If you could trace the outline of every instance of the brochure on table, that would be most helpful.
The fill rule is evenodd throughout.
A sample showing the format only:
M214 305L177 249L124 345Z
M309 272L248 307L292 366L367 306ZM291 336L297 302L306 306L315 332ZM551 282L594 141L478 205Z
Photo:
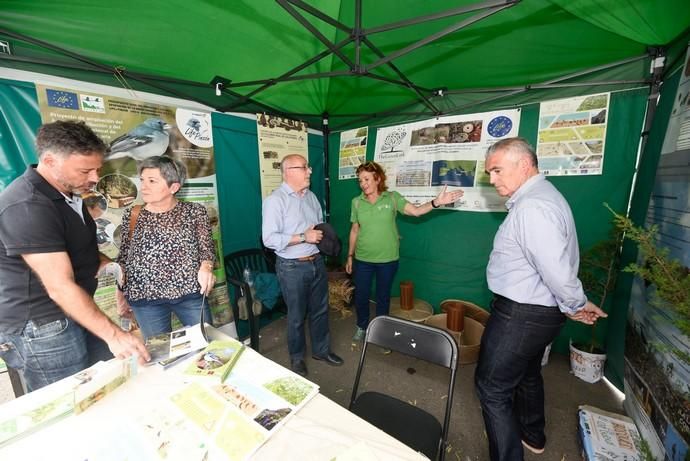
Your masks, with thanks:
M237 340L212 341L204 350L165 370L157 365L146 370L147 375L128 383L116 392L137 394L137 385L156 386L156 394L124 412L114 408L110 418L97 422L100 429L89 434L88 439L76 444L68 443L53 452L57 459L66 454L72 459L91 459L108 460L104 448L125 445L150 459L194 461L211 460L245 461L284 425L286 421L320 391L318 386L252 351ZM107 396L137 372L135 360L122 361L114 359L108 362L102 362L76 375L0 406L0 447L64 418L63 424L81 426L78 418L88 418L89 412L102 413L110 398L122 404L121 394ZM226 367L222 374L191 373L189 369L201 361L216 362L209 354L222 355L221 349L234 349L218 368ZM40 431L35 443L44 444Z
M161 459L199 460L210 459L246 460L282 426L289 418L319 392L317 385L257 354L241 354L241 350L234 355L240 357L231 368L225 380L221 380L218 375L193 375L189 369L196 365L188 362L165 373L175 374L181 385L169 395L165 395L151 405L152 410L146 410L135 416L137 433L143 435L149 447L164 447L164 453L157 453ZM196 362L209 354L203 351L191 360Z
M125 360L118 360L114 359L107 362L99 362L93 366L81 372L2 405L0 412L0 446L22 437L73 414L78 414L86 410L92 405L102 399L137 373L137 361L132 358Z
M176 359L198 351L208 345L207 337L203 322L193 326L185 327L166 333L147 338L145 344L151 358L152 363L157 362L164 366L174 363Z

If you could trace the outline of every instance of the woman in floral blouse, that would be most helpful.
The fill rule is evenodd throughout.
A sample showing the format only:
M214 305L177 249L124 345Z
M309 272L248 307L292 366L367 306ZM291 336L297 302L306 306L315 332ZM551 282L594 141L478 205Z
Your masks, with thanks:
M141 183L141 194L145 205L135 217L133 232L129 233L132 207L124 212L122 222L121 244L118 260L124 271L125 281L122 291L118 290L118 309L121 316L133 312L145 338L171 331L171 316L173 312L183 325L193 325L199 323L201 317L202 301L206 319L210 323L211 318L208 304L204 298L213 288L215 281L213 270L215 254L208 214L203 205L178 200L175 195L180 189L186 177L186 169L182 163L165 156L153 156L145 159L138 167Z

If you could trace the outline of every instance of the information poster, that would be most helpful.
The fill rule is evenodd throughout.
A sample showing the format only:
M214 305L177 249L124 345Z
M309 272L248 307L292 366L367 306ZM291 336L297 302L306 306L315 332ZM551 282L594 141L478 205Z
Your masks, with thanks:
M470 211L505 211L505 199L497 195L485 172L484 159L488 147L502 138L518 136L520 109L444 117L378 129L374 159L383 166L387 175L388 190L396 190L412 203L419 204L432 200L447 185L449 190L462 189L464 193L463 199L446 208Z
M539 128L537 150L540 172L546 175L602 175L604 160L604 147L608 117L608 109L610 98L610 93L599 94L548 101L540 103Z
M42 121L48 123L59 120L85 121L109 146L111 151L106 155L96 189L81 196L97 225L97 239L100 251L112 259L117 258L122 232L129 232L121 226L123 211L135 204L143 204L139 191L140 185L137 169L138 163L151 156L165 155L183 162L187 169L188 179L176 196L180 199L204 204L210 219L216 251L214 272L218 281L209 298L215 325L225 324L232 320L224 269L220 233L213 144L210 113L81 91L77 89L57 88L37 84L36 88ZM116 322L120 321L116 312L114 276L100 278L95 299L99 306Z
M282 179L280 164L284 157L291 154L299 154L308 159L308 138L307 123L267 114L257 114L257 131L259 151L259 160L262 198L269 196L273 190L280 186Z
M626 332L625 363L625 408L637 424L655 459L674 461L690 460L690 338L679 329L679 323L688 322L655 295L655 285L647 285L636 277L632 290ZM665 138L645 225L658 225L658 246L668 249L670 257L679 261L686 269L690 269L690 50L685 62Z
M356 170L358 166L365 162L366 158L366 154L368 127L364 127L351 130L343 131L340 136L339 169L339 180L356 178Z

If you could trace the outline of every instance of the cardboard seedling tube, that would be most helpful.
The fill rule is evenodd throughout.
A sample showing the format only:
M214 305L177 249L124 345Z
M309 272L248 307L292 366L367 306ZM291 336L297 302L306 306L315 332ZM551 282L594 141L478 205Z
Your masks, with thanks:
M412 281L402 281L400 284L400 306L402 310L412 310L414 306L414 289Z
M464 329L464 324L465 310L463 305L459 303L453 305L448 307L447 312L447 328L452 331L458 332L462 332Z

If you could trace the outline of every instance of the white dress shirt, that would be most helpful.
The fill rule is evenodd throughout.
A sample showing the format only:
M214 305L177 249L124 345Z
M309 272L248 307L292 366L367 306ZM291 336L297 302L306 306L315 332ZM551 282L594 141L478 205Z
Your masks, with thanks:
M487 270L487 279L490 290L516 302L558 307L564 313L573 314L586 303L587 299L577 275L579 266L579 251L575 224L569 205L560 193L541 173L532 177L521 186L506 203L508 215L497 231Z

